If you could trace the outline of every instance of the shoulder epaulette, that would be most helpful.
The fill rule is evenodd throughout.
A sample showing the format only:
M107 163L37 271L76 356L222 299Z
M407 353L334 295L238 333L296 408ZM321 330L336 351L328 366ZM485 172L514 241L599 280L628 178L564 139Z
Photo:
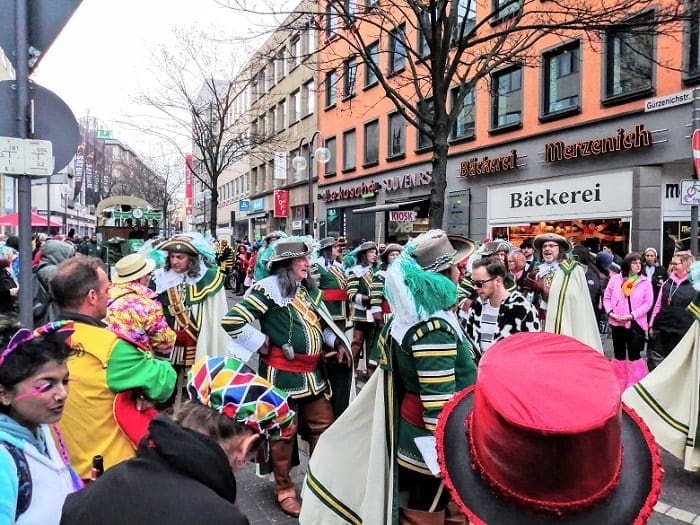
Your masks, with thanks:
M414 342L425 336L428 333L439 330L444 331L450 334L454 334L454 330L446 321L439 319L433 318L419 324L415 330L412 339Z

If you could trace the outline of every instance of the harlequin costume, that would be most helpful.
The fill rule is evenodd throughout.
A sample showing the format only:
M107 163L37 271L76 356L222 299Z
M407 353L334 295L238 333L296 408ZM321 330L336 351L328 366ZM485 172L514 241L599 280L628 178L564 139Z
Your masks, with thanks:
M432 230L409 242L386 272L386 287L393 314L381 332L378 343L381 353L379 367L347 410L321 438L315 453L310 459L304 486L304 504L300 518L301 525L320 523L433 523L425 520L440 514L444 520L445 498L441 497L440 480L433 475L416 445L414 437L432 437L439 414L454 392L474 382L477 368L470 354L470 347L451 308L456 303L457 285L440 273L468 256L474 250L474 244L466 239L456 248L441 230ZM409 492L408 507L399 509L398 490ZM435 499L440 512L428 508ZM431 294L419 293L429 288Z
M681 460L685 469L694 472L700 471L700 293L698 293L687 308L694 321L687 333L669 355L651 372L634 386L626 390L622 397L623 401L636 410L649 426L654 437L659 445ZM696 262L691 267L690 275L696 290L700 292L700 263Z
M177 337L175 347L171 355L171 363L185 370L189 369L197 358L207 355L212 356L227 356L228 338L219 325L227 310L227 305L224 287L224 276L215 266L208 266L205 261L213 260L213 247L204 240L191 234L174 237L160 245L157 249L169 252L181 253L198 258L198 268L196 276L191 276L186 273L178 273L171 269L161 268L155 271L154 278L155 288L159 301L163 304L164 312L170 326L175 330Z
M436 433L438 461L444 483L459 508L472 524L521 525L585 524L640 525L646 523L659 497L663 472L658 448L648 428L634 411L620 402L619 386L608 361L592 348L568 336L548 333L519 333L495 343L480 361L477 384L457 393L445 407L439 417Z
M291 296L284 296L280 276L275 274L264 278L256 283L242 300L232 307L221 323L224 328L237 343L252 352L258 351L269 339L269 352L260 356L259 373L276 387L287 393L297 414L299 430L313 451L320 435L334 420L334 407L339 412L349 404L351 369L347 368L343 385L330 385L324 369L324 359L331 354L335 354L339 346L349 353L350 346L344 334L337 326L322 301L322 292L316 288L310 289L300 282ZM290 474L296 431L292 439L272 442L270 457L275 480L277 500L284 511L297 516L299 506ZM291 264L291 260L308 256L311 247L304 239L288 238L274 242L268 262L270 269L275 271ZM256 319L260 324L260 331L251 325ZM335 396L333 405L328 399ZM340 393L346 397L339 400Z
M335 238L330 237L320 240L317 251L321 254L312 265L310 271L311 277L315 279L322 294L323 298L323 302L333 319L342 331L345 329L345 324L348 318L348 294L346 289L347 281L342 265L339 261L330 259L324 256L323 252L338 244Z

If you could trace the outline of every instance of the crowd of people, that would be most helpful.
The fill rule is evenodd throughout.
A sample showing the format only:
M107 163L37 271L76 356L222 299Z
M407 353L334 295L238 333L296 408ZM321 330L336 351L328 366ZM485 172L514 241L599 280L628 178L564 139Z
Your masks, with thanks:
M156 514L170 523L193 523L206 512L210 523L248 523L236 506L235 472L254 459L261 474L271 474L279 508L304 523L437 523L499 522L494 516L518 514L510 507L559 516L613 512L600 493L618 499L623 481L638 497L625 506L625 516L645 521L661 488L657 449L643 422L620 405L622 392L643 388L649 369L675 376L666 361L696 333L695 288L691 278L692 253L675 251L667 269L660 266L655 248L618 256L602 249L597 253L550 232L514 245L503 239L475 241L433 229L401 245L367 240L348 248L342 238L290 237L278 230L253 243L185 233L150 243L138 252L122 257L109 272L92 238L77 246L67 239L37 239L33 276L49 291L50 303L31 329L16 322L17 280L10 238L0 256L0 523L150 523ZM508 477L498 464L509 460L525 477L538 471L506 451L514 429L496 422L523 418L509 414L513 403L528 402L571 443L597 438L611 455L599 458L599 476L593 483L573 475L534 489ZM564 396L566 378L574 374L598 384L596 413L576 388ZM304 442L310 457L301 501L290 476ZM517 438L534 450L558 445L537 432L539 421L521 421L531 437ZM649 464L647 479L623 464L622 473L608 469L626 458L628 448ZM604 428L622 425L623 434L592 428L601 414L618 414ZM610 362L602 354L602 337L611 336L614 355ZM229 307L225 289L242 296ZM517 378L506 396L498 386L513 379ZM455 428L468 422L467 443ZM456 469L474 470L467 480ZM613 451L624 444L624 457Z

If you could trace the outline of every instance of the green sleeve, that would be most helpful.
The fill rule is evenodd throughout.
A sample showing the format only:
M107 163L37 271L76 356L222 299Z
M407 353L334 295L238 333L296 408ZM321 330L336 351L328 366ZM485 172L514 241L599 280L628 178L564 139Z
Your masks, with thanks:
M124 341L118 339L108 361L106 372L107 386L114 392L120 392L135 389L141 389L147 397L157 402L165 402L171 395L175 387L176 379L176 373L169 362L152 358L152 354L141 351Z

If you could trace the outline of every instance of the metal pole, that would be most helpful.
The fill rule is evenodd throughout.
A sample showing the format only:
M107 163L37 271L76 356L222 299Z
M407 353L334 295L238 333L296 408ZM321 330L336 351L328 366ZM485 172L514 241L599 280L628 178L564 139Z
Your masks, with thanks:
M19 241L20 263L19 286L19 319L22 324L28 327L33 327L31 279L32 275L31 230L31 178L26 175L17 176L18 185ZM24 139L28 138L28 119L29 94L28 71L28 27L27 0L15 0L15 42L17 54L16 68L17 124L16 134L17 138Z
M690 249L692 254L696 257L698 256L698 205L691 205L690 224ZM693 131L699 128L698 121L700 117L700 102L698 98L700 95L700 90L696 89L694 91L693 116L692 122L693 126ZM700 174L694 172L695 178L700 178ZM695 169L694 164L691 169Z
M307 145L308 150L307 153L308 175L308 215L309 213L308 222L308 235L314 237L314 230L313 226L314 216L313 189L313 177L312 148L312 144L310 141Z

